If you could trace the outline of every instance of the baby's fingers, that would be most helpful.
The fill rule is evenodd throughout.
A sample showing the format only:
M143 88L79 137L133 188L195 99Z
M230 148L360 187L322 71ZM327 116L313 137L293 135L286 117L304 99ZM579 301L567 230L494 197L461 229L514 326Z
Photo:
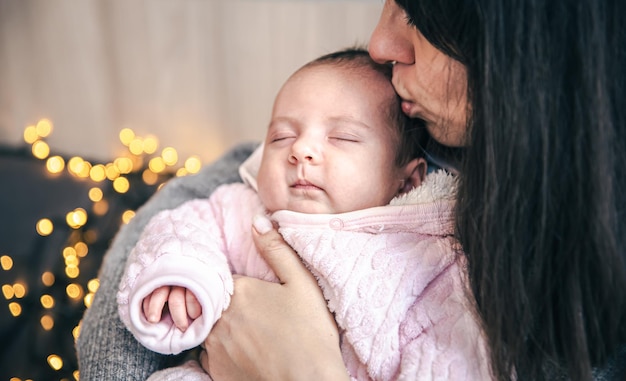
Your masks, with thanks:
M170 290L170 286L163 286L156 289L143 300L143 306L144 314L149 322L154 323L158 323L161 319L163 310L169 294Z
M193 320L197 319L202 313L202 309L200 304L194 294L191 291L187 290L185 292L185 296L187 311L188 316Z
M184 332L188 328L189 324L185 300L185 288L175 286L171 288L168 300L168 306L170 315L174 323L177 328Z

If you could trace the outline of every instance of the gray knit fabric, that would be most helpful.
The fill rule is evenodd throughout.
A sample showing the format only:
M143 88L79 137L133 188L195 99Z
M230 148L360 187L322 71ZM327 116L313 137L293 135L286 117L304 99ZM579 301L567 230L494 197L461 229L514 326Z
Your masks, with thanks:
M238 172L238 167L255 149L257 144L244 144L236 147L215 163L202 169L197 175L172 179L143 206L139 210L129 224L123 226L117 234L103 260L99 275L100 287L94 298L93 303L86 311L82 320L80 335L76 345L81 381L102 380L145 380L155 371L171 364L176 358L155 353L146 349L138 343L121 322L117 311L116 294L128 255L138 239L141 232L151 217L161 210L174 208L186 201L195 198L208 197L218 185L241 181Z

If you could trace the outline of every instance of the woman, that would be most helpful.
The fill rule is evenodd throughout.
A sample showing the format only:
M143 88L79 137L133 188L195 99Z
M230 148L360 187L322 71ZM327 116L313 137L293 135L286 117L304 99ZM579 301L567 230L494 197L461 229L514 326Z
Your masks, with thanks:
M623 106L626 102L626 41L625 4L617 0L598 1L482 0L387 0L370 44L370 53L377 61L394 63L394 86L403 100L403 111L426 120L431 135L443 145L465 148L460 170L457 233L468 259L471 291L491 349L493 374L499 379L535 380L548 379L625 379L626 347L626 276L624 216L626 180L626 124ZM249 278L238 278L231 303L205 343L208 354L201 355L204 368L217 380L272 379L348 379L339 352L337 331L316 283L273 229L261 229L255 233L256 244L283 283L272 284ZM120 323L105 312L115 310L111 284L117 285L125 261L124 237L134 236L159 202L153 199L114 243L101 274L101 289L85 317L78 347L82 378L90 379L147 374L163 365L163 360L130 348L133 338L124 337ZM222 160L204 178L208 189L232 176L236 165L244 154L241 150ZM171 195L182 182L161 193L160 208L173 206Z
M493 372L498 379L534 380L566 378L585 381L612 372L615 379L624 379L624 369L604 369L609 358L621 350L621 365L626 357L626 288L624 227L626 143L625 99L626 31L619 15L625 15L623 2L594 0L571 2L521 1L387 1L370 43L370 53L377 61L394 63L393 85L404 100L402 109L411 116L426 119L431 135L443 145L466 147L460 174L457 231L469 262L469 275L478 313L491 347ZM208 371L225 375L223 352L231 352L237 364L251 365L240 352L254 347L250 340L239 346L227 341L223 331L216 330L208 340ZM244 336L242 324L258 337L265 328L262 322L252 323L234 308L227 313L237 337ZM260 237L260 246L267 245L271 262L288 253L273 232ZM268 290L250 289L248 280L237 286L238 298L260 303ZM275 372L279 379L285 376L274 362L270 370L262 368L256 373ZM299 353L311 369L317 355ZM305 287L288 281L295 278L285 270L286 287ZM301 318L306 322L318 320L311 311ZM333 330L326 330L329 341L319 345L332 346ZM294 370L297 356L284 358ZM284 325L290 335L298 329ZM275 302L284 310L289 302ZM279 341L273 334L272 347ZM300 299L295 306L304 308Z

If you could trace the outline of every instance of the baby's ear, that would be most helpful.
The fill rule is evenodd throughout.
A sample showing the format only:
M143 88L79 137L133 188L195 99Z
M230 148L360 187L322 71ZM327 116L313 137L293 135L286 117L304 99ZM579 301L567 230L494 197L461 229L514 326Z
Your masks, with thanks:
M415 158L405 165L403 169L403 181L401 182L401 186L398 192L398 194L406 193L410 191L414 188L420 186L425 177L427 168L427 164L425 158Z

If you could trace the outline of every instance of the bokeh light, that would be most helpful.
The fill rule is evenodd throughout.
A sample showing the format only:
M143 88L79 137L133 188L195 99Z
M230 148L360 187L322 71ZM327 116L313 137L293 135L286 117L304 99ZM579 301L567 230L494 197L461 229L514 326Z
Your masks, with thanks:
M59 356L55 354L50 354L47 358L48 363L51 368L57 371L61 369L63 366L63 361L60 356Z
M35 126L29 126L25 128L23 136L24 137L24 141L29 144L32 144L39 139L39 137L37 133L37 130Z
M0 266L1 266L3 270L7 271L11 269L13 266L13 261L11 257L7 255L4 255L0 257Z
M161 156L162 157L165 164L169 166L173 166L177 163L178 159L178 154L176 150L171 147L167 147L163 149Z
M190 156L185 162L184 167L189 173L193 174L197 173L201 169L202 165L200 158L197 156Z
M100 284L98 279L85 268L83 262L89 263L92 257L101 259L103 252L101 239L114 234L93 223L99 221L118 221L119 225L129 223L135 214L134 200L141 191L141 197L146 197L145 188L155 193L172 177L197 173L203 165L198 156L192 156L179 164L179 154L173 146L161 149L159 140L155 135L138 136L130 127L120 130L119 139L123 146L123 151L109 162L91 162L80 156L63 156L51 153L52 149L46 140L53 131L53 122L44 118L24 128L23 141L30 146L30 152L34 158L40 159L44 173L55 175L69 174L73 182L87 182L86 190L89 204L54 214L38 216L33 234L44 237L54 234L55 241L67 234L67 242L53 253L42 253L42 255L57 255L63 266L59 268L37 270L29 280L12 276L11 272L22 267L14 264L15 258L11 253L0 254L0 270L7 274L1 289L5 302L5 315L22 320L26 314L36 314L29 319L48 335L63 330L75 340L80 332L80 322L67 332L67 312L62 310L79 305L90 308ZM61 380L80 379L74 360L65 356L75 356L74 351L67 353L52 349L40 360L47 363L48 372L57 371ZM138 193L123 197L141 183L149 188L137 187ZM26 381L36 378L12 377L12 381ZM112 212L120 220L112 220L107 217ZM54 176L54 181L65 181L63 176ZM34 306L39 306L39 311L33 310ZM37 283L34 287L28 281ZM118 202L127 198L128 202ZM96 254L89 255L90 250Z
M119 177L113 181L113 187L117 193L125 193L129 190L130 186L130 184L127 178L125 177Z
M126 210L122 215L122 220L124 224L126 224L135 216L135 212L131 210Z
M44 330L49 331L54 327L54 319L49 315L45 315L41 317L40 321L41 325Z
M54 228L53 224L51 220L47 218L42 218L37 222L36 226L36 230L39 235L43 236L47 236L51 234L53 232Z
M135 134L133 130L129 128L123 128L119 133L119 138L120 140L125 146L129 146L132 141L134 140L135 136Z
M49 145L45 142L41 140L37 140L32 144L32 148L31 149L34 156L39 159L45 159L49 156L50 150Z
M66 214L66 221L69 226L74 229L77 229L81 227L86 224L88 217L87 212L82 208L77 208L70 212Z
M97 164L92 166L89 173L89 177L94 181L96 182L100 182L106 179L107 178L106 171L106 167L102 164Z
M49 120L44 118L44 119L39 120L36 126L36 131L38 136L42 138L48 137L52 131L53 127L52 122Z
M48 158L46 163L46 167L49 172L55 174L61 173L64 169L65 167L65 163L64 159L60 156L56 155L58 156L53 156Z

